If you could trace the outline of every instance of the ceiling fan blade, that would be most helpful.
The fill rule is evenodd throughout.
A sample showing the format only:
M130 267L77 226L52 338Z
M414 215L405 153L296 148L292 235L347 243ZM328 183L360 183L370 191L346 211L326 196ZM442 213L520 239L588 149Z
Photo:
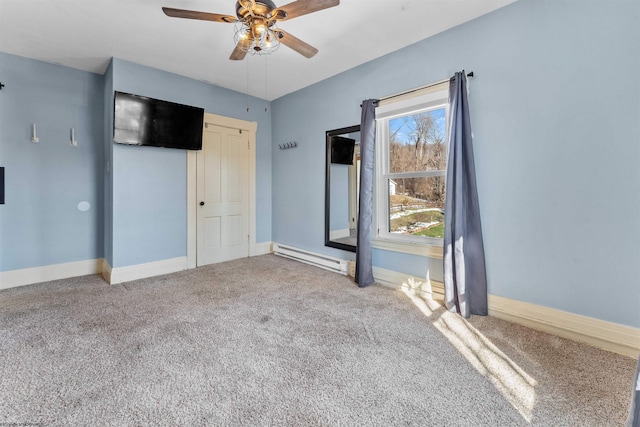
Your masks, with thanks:
M231 60L243 60L245 57L250 46L251 46L252 41L253 40L250 38L239 40L230 57L228 58Z
M247 52L243 50L238 46L236 46L233 51L229 58L231 60L242 60L246 57Z
M275 9L272 13L275 19L283 21L318 11L340 5L340 0L298 0ZM283 10L286 13L282 13Z
M288 33L278 28L280 42L297 52L308 58L314 57L313 56L318 53L317 49L303 41Z
M237 18L229 15L225 15L180 9L169 8L167 7L162 7L163 12L170 17L184 18L200 20L219 22L226 23L233 23L237 21Z

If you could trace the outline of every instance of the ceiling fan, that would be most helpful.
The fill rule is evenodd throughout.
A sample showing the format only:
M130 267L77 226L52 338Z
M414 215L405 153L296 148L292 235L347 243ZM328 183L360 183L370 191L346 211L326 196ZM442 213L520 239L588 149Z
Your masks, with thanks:
M263 54L275 51L281 43L308 58L313 57L319 50L279 28L276 23L339 5L340 0L297 0L279 8L270 0L237 0L235 16L164 7L162 9L165 14L170 17L184 18L236 24L236 31L234 39L236 46L230 57L231 60L242 60L248 52L255 54Z

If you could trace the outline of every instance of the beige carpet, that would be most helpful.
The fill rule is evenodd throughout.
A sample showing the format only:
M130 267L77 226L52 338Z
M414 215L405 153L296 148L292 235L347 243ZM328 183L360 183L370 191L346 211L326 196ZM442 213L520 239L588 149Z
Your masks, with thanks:
M109 287L96 275L0 291L0 423L39 423L45 425L189 425L349 425L504 426L536 425L555 426L623 426L635 367L635 360L488 317L474 317L468 322L418 298L380 286L358 289L348 278L287 259L266 255Z

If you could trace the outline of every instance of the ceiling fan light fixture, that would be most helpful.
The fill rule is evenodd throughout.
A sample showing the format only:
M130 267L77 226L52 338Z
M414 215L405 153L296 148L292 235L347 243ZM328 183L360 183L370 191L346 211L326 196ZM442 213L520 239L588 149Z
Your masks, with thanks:
M277 34L278 29L274 24L267 26L261 19L254 19L252 20L240 21L236 23L236 27L235 31L234 40L237 46L243 51L256 55L268 54L276 51L280 45L280 39Z
M262 34L266 31L267 27L261 18L254 18L251 25L254 30L257 34Z

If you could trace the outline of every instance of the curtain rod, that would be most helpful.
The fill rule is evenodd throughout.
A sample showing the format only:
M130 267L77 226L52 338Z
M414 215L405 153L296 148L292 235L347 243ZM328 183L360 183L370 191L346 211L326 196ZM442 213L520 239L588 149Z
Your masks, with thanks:
M450 77L449 79L445 79L428 85L413 89L403 92L385 97L379 99L376 101L382 101L405 95L422 90L450 81ZM467 72L467 77L474 77L474 72L472 71L468 73Z

